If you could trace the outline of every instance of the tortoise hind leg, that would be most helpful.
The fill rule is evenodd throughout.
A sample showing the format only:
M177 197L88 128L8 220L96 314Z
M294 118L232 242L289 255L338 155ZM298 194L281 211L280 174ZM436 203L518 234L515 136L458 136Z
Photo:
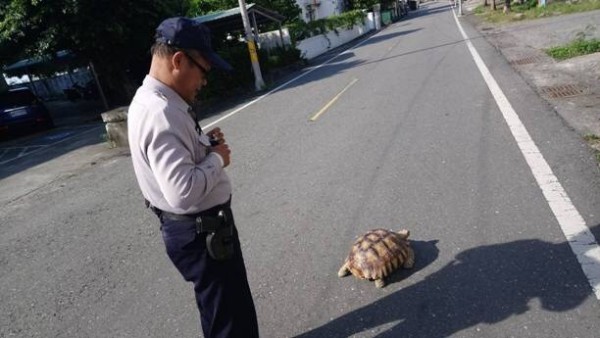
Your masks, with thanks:
M384 278L383 277L379 279L375 279L375 286L378 288L383 288L386 284L386 282Z
M350 274L350 271L348 269L348 262L346 261L343 265L338 272L338 277L344 277Z

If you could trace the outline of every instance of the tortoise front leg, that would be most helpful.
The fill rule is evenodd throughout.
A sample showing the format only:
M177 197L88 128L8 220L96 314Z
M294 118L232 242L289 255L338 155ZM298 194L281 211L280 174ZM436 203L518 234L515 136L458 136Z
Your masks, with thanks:
M382 288L386 285L386 281L385 281L384 277L383 277L379 279L375 279L375 286L378 288Z

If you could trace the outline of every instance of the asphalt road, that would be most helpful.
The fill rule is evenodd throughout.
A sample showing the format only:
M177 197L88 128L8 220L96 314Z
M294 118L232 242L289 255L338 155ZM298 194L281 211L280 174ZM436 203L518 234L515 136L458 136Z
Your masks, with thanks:
M235 109L202 121L205 126L230 113L234 114L219 122L232 149L232 165L227 169L234 183L233 204L263 337L595 337L600 330L600 304L580 266L497 105L468 51L446 2L428 3L406 20L394 24L350 50L236 113ZM166 257L155 217L144 208L127 155L109 157L53 180L28 193L10 199L0 211L0 291L0 337L198 337L198 319L191 286L186 284ZM463 27L592 233L600 238L600 172L587 145L533 92L497 51L468 26ZM335 275L356 235L376 227L410 230L416 257L415 268L395 274L386 289L376 289L373 283ZM19 179L19 172L8 178Z

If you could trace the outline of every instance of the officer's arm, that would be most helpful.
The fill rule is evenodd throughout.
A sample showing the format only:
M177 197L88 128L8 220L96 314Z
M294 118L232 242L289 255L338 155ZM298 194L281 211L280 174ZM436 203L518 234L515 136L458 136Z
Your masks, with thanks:
M147 148L148 161L166 201L174 208L186 210L206 197L213 189L219 181L223 168L217 154L211 153L198 164L194 164L191 153L193 146L186 143L182 136L164 128L154 134Z

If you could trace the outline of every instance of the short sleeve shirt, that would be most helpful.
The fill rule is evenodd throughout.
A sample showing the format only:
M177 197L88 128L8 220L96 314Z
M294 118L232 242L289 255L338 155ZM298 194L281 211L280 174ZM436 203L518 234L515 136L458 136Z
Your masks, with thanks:
M179 214L193 214L227 202L231 195L231 183L221 164L221 160L217 154L208 152L210 145L208 137L196 131L194 120L189 112L191 108L175 91L148 74L134 96L128 111L128 136L134 170L140 188L144 197L154 206L164 211Z

